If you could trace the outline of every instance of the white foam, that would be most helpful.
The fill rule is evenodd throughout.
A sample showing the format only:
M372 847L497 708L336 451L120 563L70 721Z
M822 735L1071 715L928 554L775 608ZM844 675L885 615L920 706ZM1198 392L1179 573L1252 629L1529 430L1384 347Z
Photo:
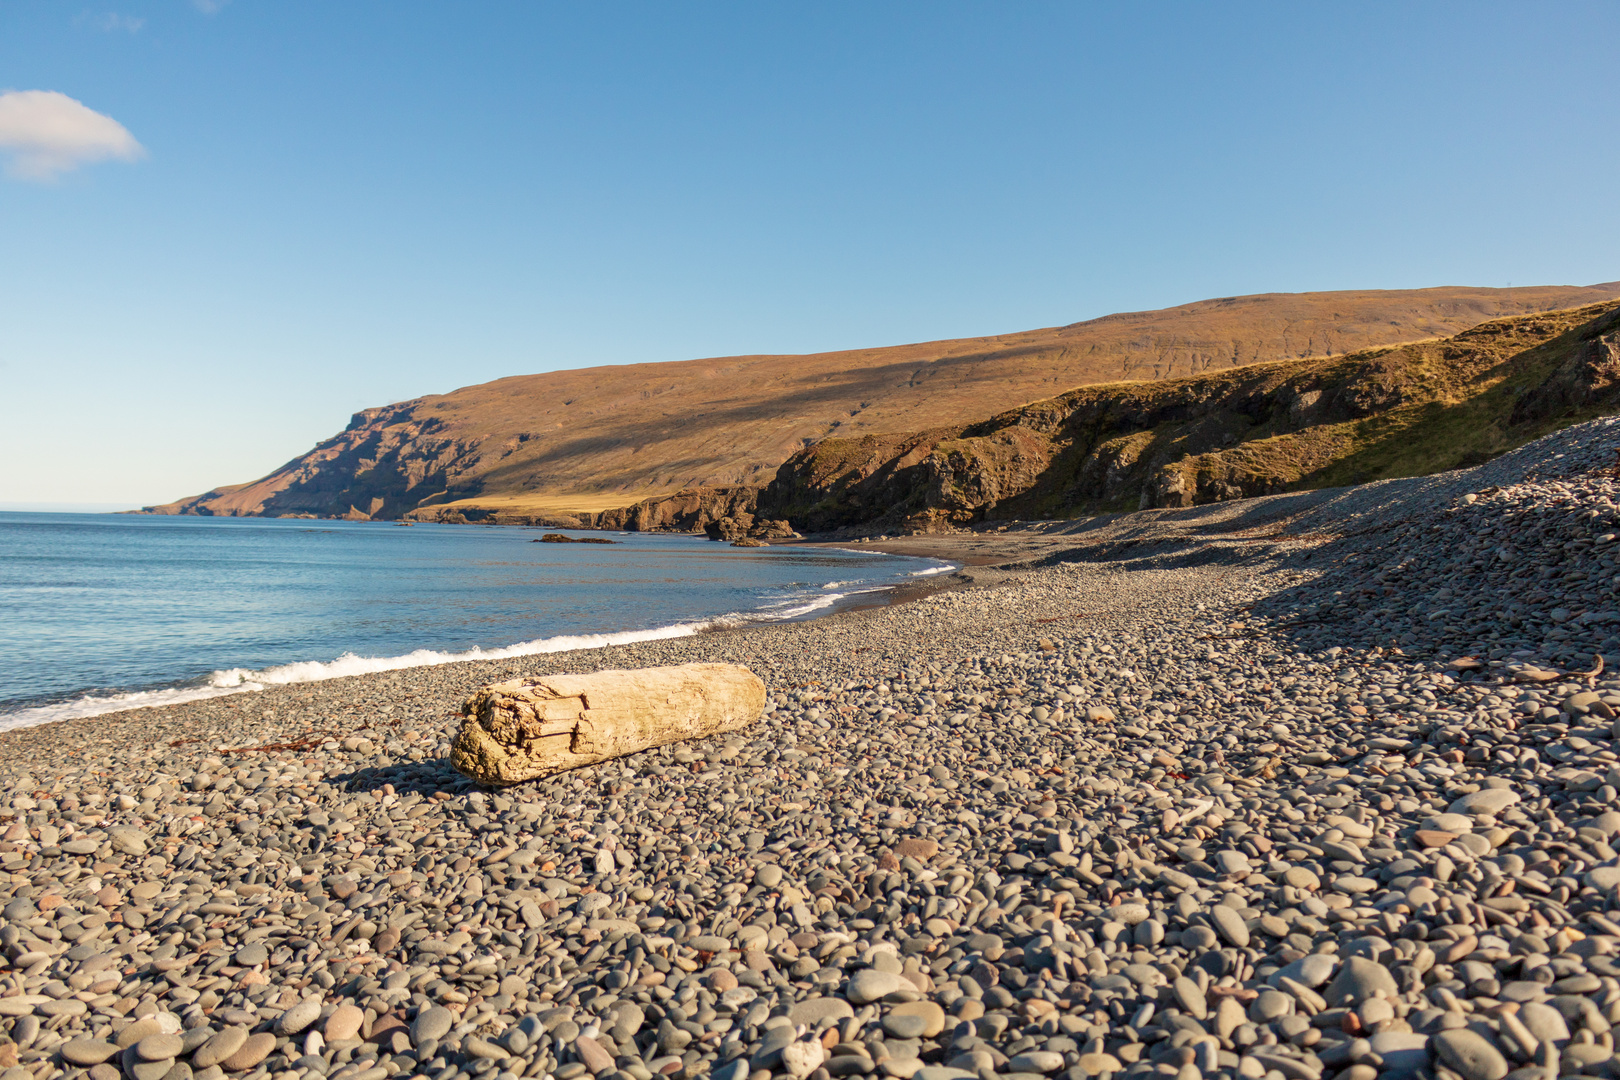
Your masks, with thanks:
M833 593L810 598L809 600L774 608L770 612L771 618L780 620L794 619L818 610L823 610L832 606L847 594Z
M0 731L29 727L54 721L85 718L121 711L165 706L247 692L256 692L274 686L321 681L373 673L478 660L495 660L691 636L707 631L731 628L752 623L792 620L832 607L848 596L888 591L889 586L870 586L842 592L825 593L784 600L781 605L750 613L729 613L693 622L616 633L555 636L489 649L477 647L456 653L422 648L396 657L362 657L348 652L330 661L302 661L259 669L233 668L212 672L205 685L85 696L70 701L0 714ZM957 569L949 564L909 573L913 577L944 573ZM851 585L856 582L834 582L822 588Z
M699 622L679 624L643 630L591 635L568 635L522 642L506 647L449 652L424 649L393 657L362 657L347 653L330 662L304 661L258 669L236 668L212 672L205 686L142 691L101 696L89 695L70 701L0 715L0 731L62 720L90 717L118 711L177 704L238 693L260 691L272 686L322 681L356 675L477 660L493 660L689 636L746 621L746 616L727 615ZM784 612L774 617L792 617Z
M474 648L459 653L420 649L400 656L372 658L346 654L330 662L306 661L255 670L238 668L215 672L210 678L211 685L218 687L265 686L318 681L364 674L477 660L494 660L690 636L710 628L714 620L679 624L651 629L604 634L560 636L529 641L492 649Z
M907 576L912 577L921 577L930 576L952 572L960 568L953 564L946 564L944 565L927 568L920 570L908 572Z
M25 709L0 715L0 731L30 727L49 722L95 716L120 711L177 704L238 693L251 689L260 691L262 684L231 689L211 687L174 688L120 693L102 696L88 695L68 702Z

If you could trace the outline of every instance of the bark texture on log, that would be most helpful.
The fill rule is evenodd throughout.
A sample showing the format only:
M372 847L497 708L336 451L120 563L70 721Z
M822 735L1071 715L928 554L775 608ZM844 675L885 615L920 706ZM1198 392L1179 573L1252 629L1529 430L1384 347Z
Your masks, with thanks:
M602 671L590 674L531 677L488 685L468 698L462 708L463 722L452 745L451 762L460 772L491 786L516 784L671 743L737 730L759 718L765 702L765 685L745 667L726 664L688 664L661 668Z

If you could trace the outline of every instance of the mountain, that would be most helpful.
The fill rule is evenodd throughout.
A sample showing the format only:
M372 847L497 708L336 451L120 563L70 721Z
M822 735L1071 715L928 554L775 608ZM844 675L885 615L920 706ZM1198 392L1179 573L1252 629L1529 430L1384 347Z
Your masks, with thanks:
M916 432L827 439L792 456L749 506L735 495L727 515L742 532L758 520L787 519L799 528L820 531L852 526L896 531L927 530L986 521L1067 517L1086 513L1195 505L1266 494L1426 474L1480 463L1562 426L1620 410L1620 301L1563 311L1491 321L1446 339L1332 358L1271 362L1193 378L1084 387L976 423Z
M591 368L514 377L359 412L347 428L259 481L223 487L145 511L172 514L531 520L564 523L690 487L764 486L786 458L827 439L962 425L1079 386L1124 380L1163 381L1280 360L1335 356L1451 335L1490 319L1566 308L1620 297L1620 282L1586 287L1470 288L1282 294L1231 297L1014 334L799 356L753 356Z

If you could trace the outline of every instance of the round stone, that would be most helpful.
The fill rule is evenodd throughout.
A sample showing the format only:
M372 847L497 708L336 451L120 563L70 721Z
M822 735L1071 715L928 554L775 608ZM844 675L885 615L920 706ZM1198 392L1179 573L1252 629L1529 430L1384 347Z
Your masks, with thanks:
M148 1061L138 1058L126 1063L126 1071L132 1080L163 1080L174 1066L174 1059L163 1059L155 1061Z
M277 1038L272 1032L261 1032L247 1037L235 1052L219 1063L226 1072L241 1072L252 1068L264 1060L275 1049Z
M174 1058L180 1054L183 1048L183 1040L177 1035L166 1033L158 1033L147 1036L139 1041L135 1047L136 1054L145 1061L160 1061Z
M700 935L682 943L699 952L712 953L725 952L731 948L731 942L727 938L716 935Z
M1194 953L1202 952L1215 947L1219 940L1214 930L1204 926L1193 926L1181 932L1179 942L1182 947Z
M1205 995L1193 980L1184 976L1179 976L1172 983L1172 990L1181 1008L1195 1019L1202 1021L1208 1016L1208 1003Z
M787 1016L793 1025L814 1028L824 1019L841 1020L853 1018L854 1010L848 1001L833 997L815 997L802 1000L793 1005Z
M266 946L260 943L250 943L237 950L233 958L236 965L240 967L255 967L268 961L269 957L269 951Z
M914 991L916 986L899 974L868 968L856 972L848 981L845 995L850 1002L857 1005L863 1005L878 1001L890 994L905 990Z
M1344 1004L1359 1004L1381 989L1392 1001L1400 997L1395 979L1383 965L1366 958L1353 956L1346 959L1338 973L1322 994L1330 1006Z
M1330 978L1338 961L1333 955L1321 953L1312 953L1302 958L1290 962L1276 972L1268 981L1275 986L1280 985L1280 978L1289 978L1310 989L1314 989L1320 986Z
M321 1000L314 998L308 998L299 1002L282 1014L275 1023L275 1031L282 1035L294 1035L308 1027L319 1017L322 1010Z
M428 1040L441 1040L448 1034L455 1021L454 1013L442 1006L432 1006L421 1011L411 1025L411 1037L413 1044L419 1046Z
M882 1026L889 1035L902 1039L933 1038L943 1030L945 1022L945 1011L937 1004L931 1001L918 1001L898 1004L883 1018Z
M1450 812L1432 816L1424 820L1420 827L1426 830L1461 834L1471 832L1474 824L1473 818L1463 814Z
M357 1036L363 1024L365 1015L361 1009L350 1003L345 1003L338 1006L328 1018L323 1029L323 1035L327 1043L352 1039Z
M85 1037L80 1037L70 1040L61 1047L62 1058L72 1064L82 1066L94 1066L106 1061L118 1053L118 1047L111 1042Z
M789 1043L781 1052L782 1068L791 1076L798 1078L807 1077L821 1066L826 1057L826 1051L820 1041L815 1039L807 1039Z
M1248 947L1251 939L1250 933L1242 917L1233 909L1223 904L1216 904L1209 909L1210 917L1218 934L1231 945L1238 948Z
M1432 1042L1440 1060L1455 1071L1466 1080L1500 1080L1507 1075L1508 1065L1502 1054L1481 1035L1467 1028L1456 1028L1440 1032L1433 1037Z
M1065 1067L1065 1061L1063 1055L1057 1052L1036 1050L1024 1052L1013 1057L1008 1061L1007 1070L1012 1072L1053 1073Z
M1495 816L1521 800L1518 793L1507 788L1487 788L1461 796L1448 807L1448 813L1460 814L1475 818L1486 816Z
M1290 996L1277 990L1268 989L1260 992L1248 1010L1248 1017L1256 1023L1267 1023L1293 1012L1293 1001Z
M1308 867L1298 866L1290 866L1283 872L1283 883L1302 890L1313 891L1319 888L1320 884L1319 876Z
M193 1053L191 1063L194 1069L202 1069L220 1064L232 1056L247 1040L250 1033L246 1027L234 1026L217 1031Z
M116 1041L120 1048L131 1047L149 1035L161 1033L170 1033L179 1029L178 1025L172 1028L162 1019L169 1014L154 1014L137 1020L120 1032Z
M1551 1005L1540 1002L1525 1002L1519 1006L1517 1018L1539 1041L1563 1046L1572 1036L1567 1023L1561 1012Z

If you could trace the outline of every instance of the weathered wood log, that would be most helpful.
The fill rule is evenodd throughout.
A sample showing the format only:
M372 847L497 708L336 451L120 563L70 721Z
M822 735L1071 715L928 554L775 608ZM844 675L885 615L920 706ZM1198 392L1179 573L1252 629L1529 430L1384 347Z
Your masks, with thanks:
M688 664L668 667L531 677L488 685L470 696L462 707L462 724L452 745L451 760L456 769L482 783L499 786L520 783L671 743L737 730L759 718L765 702L765 685L745 667L726 664Z

